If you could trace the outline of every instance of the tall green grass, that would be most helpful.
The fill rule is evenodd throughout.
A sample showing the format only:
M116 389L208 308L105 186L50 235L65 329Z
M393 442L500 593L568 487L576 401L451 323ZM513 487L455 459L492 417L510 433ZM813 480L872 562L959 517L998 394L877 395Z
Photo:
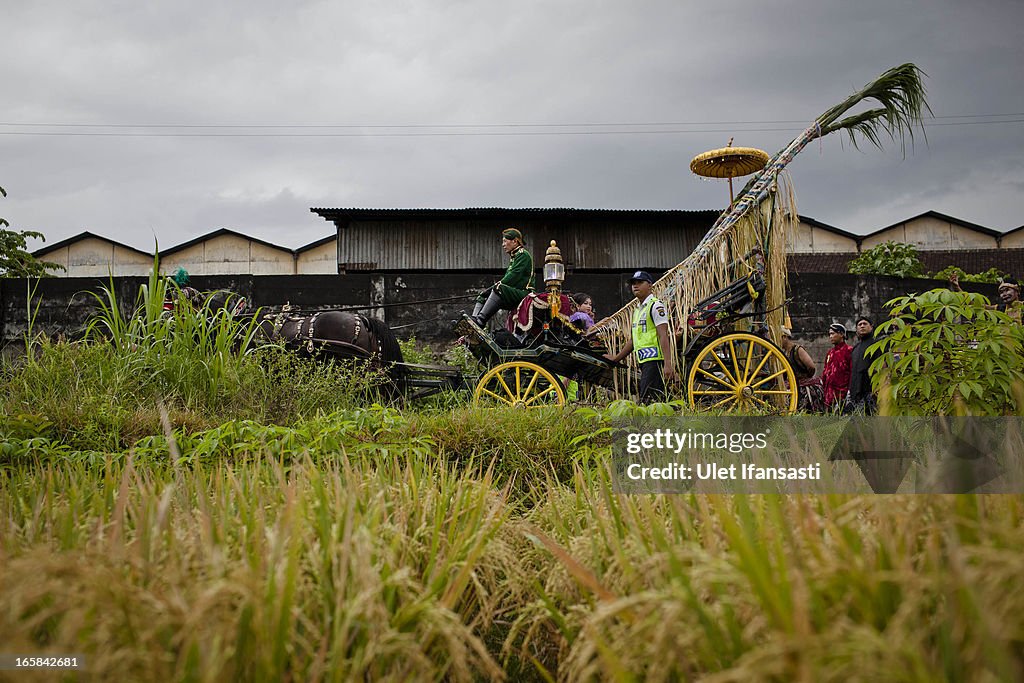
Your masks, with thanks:
M315 415L378 400L376 389L386 381L384 374L355 363L317 363L259 339L253 318L235 319L222 310L210 312L190 306L175 287L168 293L166 281L152 273L132 305L118 300L112 284L96 295L97 313L88 326L85 341L71 343L38 337L29 340L28 351L22 358L1 361L0 378L4 388L0 408L5 414L34 415L49 421L57 438L77 449L121 451L142 437L161 433L160 406L164 406L172 424L188 431L210 429L228 420L245 419L289 424ZM164 297L178 298L173 316L163 312Z
M529 510L520 555L532 571L518 573L532 585L536 598L523 608L505 647L564 680L685 680L705 677L717 681L784 680L1020 680L1024 669L1024 593L1013 588L1022 563L1024 501L1018 496L615 496L601 479L580 471L572 487L550 487L540 494L546 502Z
M188 406L215 401L226 386L237 384L240 365L237 358L245 355L253 345L258 330L257 317L235 318L226 309L212 310L191 305L177 286L160 276L156 262L147 282L141 286L129 314L124 313L125 306L117 298L112 280L99 294L90 292L96 301L99 310L87 327L86 338L109 342L114 348L125 372L138 373L167 392L178 395ZM164 311L164 302L169 299L175 302L174 314Z
M183 444L181 461L137 450L103 459L23 460L5 467L0 505L0 640L19 651L84 652L94 679L171 680L531 679L542 680L1019 680L1024 667L1024 594L1018 588L1024 538L1024 500L1019 496L624 496L613 493L608 474L598 457L578 457L567 478L539 473L514 492L515 479L495 477L499 465L448 459L429 431L403 446L388 441L396 431L423 428L383 408L321 417L319 441L242 424Z

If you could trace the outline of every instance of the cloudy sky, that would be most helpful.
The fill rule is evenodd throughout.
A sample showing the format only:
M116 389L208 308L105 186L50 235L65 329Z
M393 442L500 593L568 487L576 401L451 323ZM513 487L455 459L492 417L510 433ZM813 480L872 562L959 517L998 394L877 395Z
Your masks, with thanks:
M326 236L332 231L309 207L415 208L524 207L722 209L729 195L725 182L698 179L687 169L692 156L728 142L776 152L819 114L891 66L914 61L925 73L933 119L904 159L898 144L854 150L839 134L811 144L790 164L801 214L861 234L931 209L1002 231L1024 225L1024 3L1020 0L720 0L705 2L646 0L527 0L225 1L0 0L5 29L0 126L0 184L9 192L0 209L14 228L42 231L51 243L86 229L149 251L155 238L163 249L215 229L229 228L292 248Z

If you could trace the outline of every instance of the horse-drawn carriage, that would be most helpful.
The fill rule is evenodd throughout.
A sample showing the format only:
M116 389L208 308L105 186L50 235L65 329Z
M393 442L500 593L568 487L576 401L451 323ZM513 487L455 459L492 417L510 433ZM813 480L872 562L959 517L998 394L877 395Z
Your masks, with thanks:
M790 412L797 406L797 384L792 368L775 342L785 319L786 239L799 231L799 215L783 169L808 143L836 131L847 131L856 145L857 134L877 145L883 133L903 139L927 108L919 70L909 63L888 71L844 101L828 109L774 157L753 149L728 147L698 155L690 164L696 174L730 180L730 204L689 256L652 285L654 294L669 307L678 324L672 341L689 403L696 408ZM632 366L621 372L603 355L627 344L634 301L600 322L583 338L558 316L560 294L547 321L538 318L531 327L509 337L488 332L467 318L462 321L464 335L484 371L476 378L451 368L405 364L393 332L381 321L345 311L324 311L303 317L284 312L266 315L260 324L264 334L312 354L344 358L362 358L384 365L394 386L416 398L447 388L473 389L475 399L525 407L562 404L566 400L562 377L604 387L616 397L629 394L637 373ZM733 200L731 178L757 172ZM882 106L847 116L857 104L874 99Z
M749 274L703 300L685 317L688 334L678 335L677 362L686 398L692 407L727 410L738 409L762 412L786 413L795 411L798 397L795 375L783 352L770 340L764 294L766 288L763 269ZM479 402L489 401L523 408L566 403L566 380L605 388L613 394L636 382L629 368L606 358L607 346L599 335L583 336L558 314L543 320L547 307L545 294L523 302L522 307L534 307L542 311L530 326L520 326L515 336L508 329L491 334L465 315L460 326L474 355L486 369L477 380L473 398Z
M464 314L456 328L482 370L477 374L468 374L452 367L405 363L393 332L380 320L348 311L331 310L303 313L286 310L262 314L258 323L266 339L281 341L289 348L317 358L358 359L374 364L386 372L391 390L410 398L421 398L446 389L472 391L476 403L527 408L559 406L567 402L567 382L604 389L609 396L621 391L632 382L629 367L607 359L607 345L599 335L584 335L549 305L549 293L529 296L509 318L506 329L489 331ZM762 270L750 274L700 302L686 318L687 342L679 347L677 366L685 380L685 395L693 407L789 412L796 408L797 390L793 370L780 350L768 338L764 302L765 278ZM559 293L561 310L568 310L568 299Z
M679 355L685 360L684 375L687 379L687 397L691 406L713 409L738 409L786 413L796 411L798 391L794 371L781 349L772 342L764 296L766 283L763 272L755 271L748 276L736 281L697 304L694 312L686 317L688 332L686 345Z
M286 311L263 314L260 324L266 339L283 342L286 347L320 359L363 360L386 372L390 390L413 399L425 397L443 390L470 390L477 402L532 408L565 404L566 392L563 377L610 386L614 363L603 357L604 349L586 340L564 320L538 321L517 335L504 331L492 333L464 315L457 328L463 335L460 341L466 344L482 368L479 374L466 373L456 368L405 362L393 332L380 320L348 311L328 310L308 314ZM528 307L533 301L543 306L545 295L524 302Z

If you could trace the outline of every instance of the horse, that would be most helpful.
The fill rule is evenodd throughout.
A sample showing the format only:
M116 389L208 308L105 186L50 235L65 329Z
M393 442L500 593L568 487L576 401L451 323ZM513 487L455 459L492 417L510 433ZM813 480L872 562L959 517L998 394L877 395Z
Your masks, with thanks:
M397 363L403 363L403 356L396 335L383 321L349 311L327 310L308 313L291 312L287 306L281 312L270 312L260 309L253 313L249 301L238 293L228 290L200 292L186 288L181 291L191 305L212 315L223 310L236 319L254 318L256 328L254 339L272 343L282 343L287 348L308 357L323 361L333 359L368 361L371 368L384 370L393 384L399 384L405 377Z
M406 375L402 351L394 332L381 320L347 311L325 310L301 315L286 312L261 312L257 314L256 337L269 342L283 342L285 348L320 361L336 359L366 363L371 370L383 371L388 381L381 387L387 397L394 400L406 393Z
M267 341L284 342L285 346L311 357L320 358L365 359L380 364L401 363L403 359L401 348L394 333L383 321L347 311L327 310L299 315L284 310L278 313L261 311L258 315L258 334Z

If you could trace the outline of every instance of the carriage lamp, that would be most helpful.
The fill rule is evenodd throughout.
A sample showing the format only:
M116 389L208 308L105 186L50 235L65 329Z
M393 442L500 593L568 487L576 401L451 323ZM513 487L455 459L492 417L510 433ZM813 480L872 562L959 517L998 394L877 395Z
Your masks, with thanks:
M549 295L548 300L550 305L552 320L558 316L560 300L561 286L565 278L565 271L560 250L553 239L546 251L543 274Z
M544 275L545 284L549 287L560 287L564 280L565 272L560 250L557 245L556 241L552 240L546 252L545 258Z

